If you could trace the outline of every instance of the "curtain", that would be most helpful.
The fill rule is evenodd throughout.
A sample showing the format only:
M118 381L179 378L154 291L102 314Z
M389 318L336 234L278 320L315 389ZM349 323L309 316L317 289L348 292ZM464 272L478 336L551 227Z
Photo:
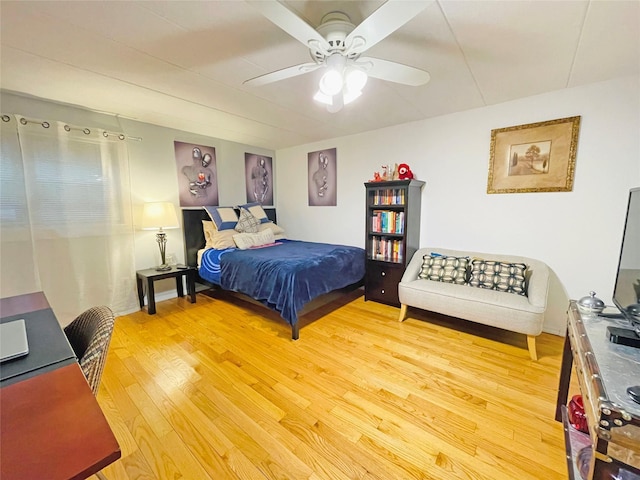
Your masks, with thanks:
M2 297L43 290L61 324L67 324L83 311L95 305L108 305L117 315L138 309L135 288L134 234L132 222L127 143L123 135L118 136L99 129L73 127L60 122L42 122L16 116L2 126L2 152L0 176L2 201L0 212L1 274L0 292Z

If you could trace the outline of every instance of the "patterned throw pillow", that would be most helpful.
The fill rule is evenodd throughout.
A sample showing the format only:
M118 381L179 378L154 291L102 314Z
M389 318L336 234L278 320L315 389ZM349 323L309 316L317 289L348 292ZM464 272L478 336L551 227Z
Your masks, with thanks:
M469 263L469 257L459 257L439 255L424 255L423 262L419 278L447 283L451 283L463 285L467 283L467 271Z
M241 208L241 212L237 223L235 227L235 231L242 233L255 233L259 231L260 221L255 217L247 210Z
M253 202L239 206L239 210L248 210L254 217L258 219L260 223L265 223L270 221L268 217L261 204L257 202Z
M482 288L489 289L526 296L526 284L525 280L527 265L522 263L513 263L475 259L471 263L471 274L469 282L471 286Z

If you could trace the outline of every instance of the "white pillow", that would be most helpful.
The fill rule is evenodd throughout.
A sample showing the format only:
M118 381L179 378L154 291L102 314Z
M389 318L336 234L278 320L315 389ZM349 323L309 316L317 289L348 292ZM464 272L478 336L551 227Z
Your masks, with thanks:
M269 220L268 222L260 224L259 228L259 232L270 230L274 235L275 240L286 239L285 230L273 222Z
M272 230L266 230L262 232L252 233L240 233L233 235L233 239L237 247L242 250L254 247L271 244L275 242L275 239Z

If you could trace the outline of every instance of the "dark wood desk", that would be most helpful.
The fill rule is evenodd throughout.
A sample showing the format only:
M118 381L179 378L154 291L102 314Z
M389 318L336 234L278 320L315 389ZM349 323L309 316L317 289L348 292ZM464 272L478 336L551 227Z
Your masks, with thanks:
M55 369L48 369L46 365L35 371L35 375L18 376L16 383L0 387L0 436L2 443L0 450L0 479L5 480L19 480L43 478L52 480L85 479L121 457L120 448L77 362L68 363L58 362ZM2 317L24 314L50 308L42 292L0 300L0 313Z
M18 314L22 314L39 310L51 308L43 292L34 292L36 293L27 294L0 299L0 317L6 317Z
M22 357L7 361L0 365L0 388L66 365L76 363L75 355L51 308L19 313L9 316L0 316L0 323L6 323L20 319L24 319L29 349L29 354Z
M195 280L196 268L190 267L179 269L174 266L171 270L163 271L158 271L154 269L150 269L140 270L136 272L137 286L140 308L144 308L144 286L146 283L147 291L148 314L156 314L154 282L158 280L169 278L175 278L176 282L177 296L184 297L184 291L181 277L185 276L187 281L187 290L191 304L196 302Z

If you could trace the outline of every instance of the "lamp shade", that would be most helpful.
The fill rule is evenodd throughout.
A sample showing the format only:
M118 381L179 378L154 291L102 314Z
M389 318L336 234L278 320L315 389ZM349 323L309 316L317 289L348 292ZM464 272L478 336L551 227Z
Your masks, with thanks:
M142 218L142 229L148 230L179 228L179 225L174 205L169 202L151 202L144 204Z

